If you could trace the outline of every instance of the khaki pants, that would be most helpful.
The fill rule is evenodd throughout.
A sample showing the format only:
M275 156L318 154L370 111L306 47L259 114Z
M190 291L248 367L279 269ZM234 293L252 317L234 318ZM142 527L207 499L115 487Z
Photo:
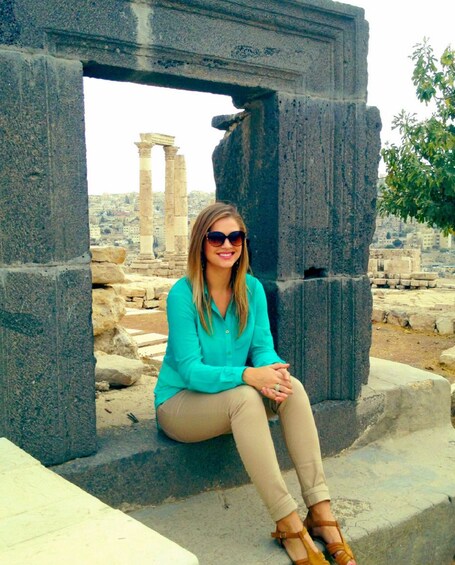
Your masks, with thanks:
M239 453L246 470L270 513L273 520L277 521L297 509L297 504L288 491L280 471L269 427L268 418L277 413L279 417L283 434L288 451L298 476L304 501L307 507L330 498L322 466L318 435L308 397L300 381L292 377L293 394L277 407L275 402L267 400L251 386L245 385L215 394L200 393L187 390L182 391L158 407L157 416L161 429L172 439L187 443L203 441L227 433L232 433Z

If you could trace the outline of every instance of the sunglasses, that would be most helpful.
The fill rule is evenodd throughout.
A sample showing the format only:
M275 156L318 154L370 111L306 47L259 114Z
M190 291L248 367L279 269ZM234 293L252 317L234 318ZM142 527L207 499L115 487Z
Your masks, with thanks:
M231 245L238 247L242 245L245 239L246 234L242 231L233 231L227 235L221 232L217 231L209 231L206 236L208 243L214 247L221 247L224 243L227 238Z

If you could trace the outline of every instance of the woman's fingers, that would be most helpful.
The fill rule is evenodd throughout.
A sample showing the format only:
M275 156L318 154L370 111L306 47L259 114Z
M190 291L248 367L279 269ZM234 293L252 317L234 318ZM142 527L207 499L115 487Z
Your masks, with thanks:
M288 398L288 394L284 392L277 392L275 389L267 387L263 387L265 388L261 389L261 394L266 397L279 403L282 402Z

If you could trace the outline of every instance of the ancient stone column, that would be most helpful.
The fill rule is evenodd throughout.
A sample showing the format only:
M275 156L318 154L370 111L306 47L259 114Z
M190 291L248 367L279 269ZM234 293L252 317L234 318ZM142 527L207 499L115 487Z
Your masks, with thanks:
M175 207L174 233L175 251L177 255L186 255L188 251L188 202L187 189L186 166L185 157L182 155L177 155L175 161L175 191L174 195Z
M164 146L165 158L166 162L165 167L165 248L166 254L175 252L174 237L175 202L174 200L175 180L175 157L179 148L175 146Z
M95 386L91 308L91 282L89 248L88 207L85 159L82 65L79 61L59 59L40 53L36 55L0 49L0 74L2 78L2 139L0 146L1 179L0 188L0 436L4 436L48 466L87 455L96 451Z
M154 258L153 245L153 198L152 187L151 164L151 151L154 145L153 143L141 141L134 144L139 148L140 166L140 182L139 205L140 233L140 260L151 260Z

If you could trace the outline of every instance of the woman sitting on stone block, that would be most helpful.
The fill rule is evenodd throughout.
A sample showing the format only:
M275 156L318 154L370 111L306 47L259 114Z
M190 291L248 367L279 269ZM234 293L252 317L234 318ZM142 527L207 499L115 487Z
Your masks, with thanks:
M232 432L245 468L276 524L276 531L272 533L296 564L328 564L309 536L321 537L338 565L356 565L352 552L344 540L330 509L330 497L323 470L318 436L308 397L300 381L288 374L289 365L278 356L274 349L269 323L265 293L261 283L248 273L249 263L244 222L234 207L223 203L216 203L207 207L199 214L192 231L188 261L188 275L177 282L170 291L167 302L169 330L168 346L155 390L155 401L159 426L170 438L182 442L197 442ZM298 476L304 501L309 511L304 523L297 512L297 504L289 493L279 468L268 421L275 413L279 416L288 451Z

